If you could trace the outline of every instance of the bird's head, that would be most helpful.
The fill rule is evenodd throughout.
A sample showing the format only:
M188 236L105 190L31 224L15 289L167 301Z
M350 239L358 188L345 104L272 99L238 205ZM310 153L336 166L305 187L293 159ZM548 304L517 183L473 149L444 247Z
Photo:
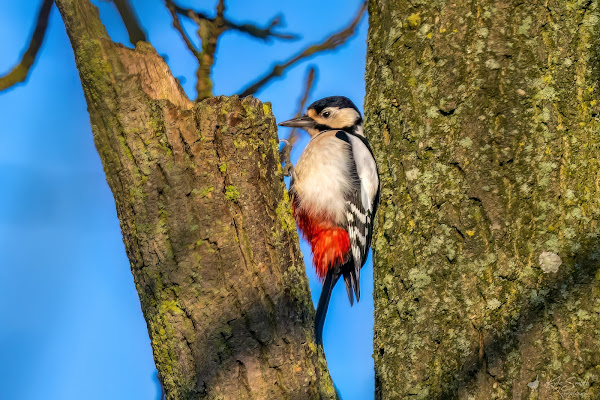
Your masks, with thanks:
M351 100L342 96L331 96L316 101L309 106L306 115L279 123L279 126L292 127L300 128L308 132L312 137L323 131L330 130L343 130L352 133L363 135L362 123L363 119L358 109Z

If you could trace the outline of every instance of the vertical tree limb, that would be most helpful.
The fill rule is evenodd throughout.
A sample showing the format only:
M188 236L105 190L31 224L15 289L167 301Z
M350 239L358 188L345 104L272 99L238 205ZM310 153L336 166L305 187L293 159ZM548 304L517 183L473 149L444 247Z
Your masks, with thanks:
M213 96L212 87L213 87L212 78L212 69L215 59L214 59L219 38L223 32L227 29L224 18L225 6L224 0L219 0L217 7L217 13L215 18L211 21L204 19L197 18L196 13L190 13L190 17L194 19L198 26L197 34L201 40L201 50L197 72L197 102Z
M269 105L252 98L218 97L195 104L188 99L163 60L148 43L140 42L134 51L114 43L108 37L95 8L86 0L57 0L74 52L88 106L94 138L115 200L125 245L150 336L155 360L167 399L226 399L335 398L335 392L325 365L323 352L315 344L313 334L313 310L295 228L279 162L275 122Z

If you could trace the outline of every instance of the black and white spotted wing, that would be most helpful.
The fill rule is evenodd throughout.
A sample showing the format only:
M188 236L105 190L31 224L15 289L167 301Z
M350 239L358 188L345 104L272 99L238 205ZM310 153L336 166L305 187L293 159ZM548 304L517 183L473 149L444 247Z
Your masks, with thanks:
M372 237L374 217L378 206L379 196L379 181L377 169L372 151L366 139L362 136L340 131L336 133L336 137L349 143L350 176L352 180L351 188L346 195L345 202L346 229L350 237L351 253L351 259L341 268L350 302L353 305L353 291L358 302L360 298L360 271L366 260Z

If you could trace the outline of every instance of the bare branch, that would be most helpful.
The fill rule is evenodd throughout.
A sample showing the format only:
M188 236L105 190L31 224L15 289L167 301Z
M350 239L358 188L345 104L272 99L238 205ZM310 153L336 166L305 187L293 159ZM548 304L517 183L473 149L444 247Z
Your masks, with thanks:
M138 19L129 2L129 0L113 0L113 4L114 3L125 25L126 29L128 33L130 42L134 45L139 41L147 41L145 33L142 29L139 23Z
M293 168L290 157L293 146L298 138L297 128L293 128L286 139L282 140L285 144L280 153L280 160L284 165L283 170L284 176L290 176ZM299 102L299 106L295 117L299 117L302 115L302 111L305 109L306 103L314 85L316 74L316 69L314 66L310 66L308 70L305 82L304 92Z
M185 9L178 6L171 0L165 0L167 7L170 11L173 19L173 25L179 32L188 48L197 59L199 64L196 74L197 78L196 86L197 94L197 101L213 96L211 74L216 50L219 37L224 31L228 29L224 15L225 9L225 4L224 0L220 0L217 6L217 14L215 18L209 18L202 14L189 9ZM194 21L198 25L197 33L201 41L201 49L197 49L182 26L179 16L180 14L184 15Z
M271 80L282 75L285 70L296 63L317 53L333 49L345 43L355 32L356 28L362 17L368 4L364 2L356 16L348 26L342 30L332 35L320 44L310 46L305 49L285 62L275 65L270 72L246 88L241 92L240 97L244 97L255 93Z
M188 48L197 59L199 64L196 73L196 79L197 101L213 96L212 87L211 72L214 64L217 45L219 38L223 32L231 29L246 33L252 36L266 41L273 37L284 39L295 39L294 35L273 32L274 28L282 25L282 19L279 15L273 19L266 28L259 28L250 24L238 24L228 20L225 16L225 0L219 0L216 11L216 17L212 18L205 13L181 7L172 0L165 0L165 4L171 13L174 27L180 34ZM196 47L181 24L180 16L184 16L193 20L198 26L197 33L201 41L201 48Z
M23 55L19 64L12 69L8 74L0 78L0 91L4 90L26 80L30 69L36 59L37 54L43 42L47 28L50 11L53 4L53 0L44 0L39 12L35 29L28 48Z
M272 19L267 27L261 28L251 24L239 24L226 18L223 18L223 24L228 29L236 30L240 32L245 33L253 37L267 41L272 38L276 38L284 40L295 40L299 38L299 36L294 34L273 32L274 28L277 28L283 26L283 19L280 14ZM214 23L215 19L202 12L189 9L174 5L175 9L177 13L188 17L197 22L201 20Z

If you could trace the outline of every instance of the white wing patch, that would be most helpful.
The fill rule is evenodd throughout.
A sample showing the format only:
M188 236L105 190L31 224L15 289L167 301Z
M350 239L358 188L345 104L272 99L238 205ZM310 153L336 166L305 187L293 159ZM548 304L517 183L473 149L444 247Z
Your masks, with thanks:
M351 211L350 215L357 216L355 217L364 224L366 223L368 219L368 215L364 214L358 209L356 205L350 202L346 202L347 206L350 207Z
M352 135L348 135L352 148L352 152L358 176L359 176L361 184L361 199L364 210L372 211L373 201L376 195L379 185L379 180L375 161L366 145L358 138Z

